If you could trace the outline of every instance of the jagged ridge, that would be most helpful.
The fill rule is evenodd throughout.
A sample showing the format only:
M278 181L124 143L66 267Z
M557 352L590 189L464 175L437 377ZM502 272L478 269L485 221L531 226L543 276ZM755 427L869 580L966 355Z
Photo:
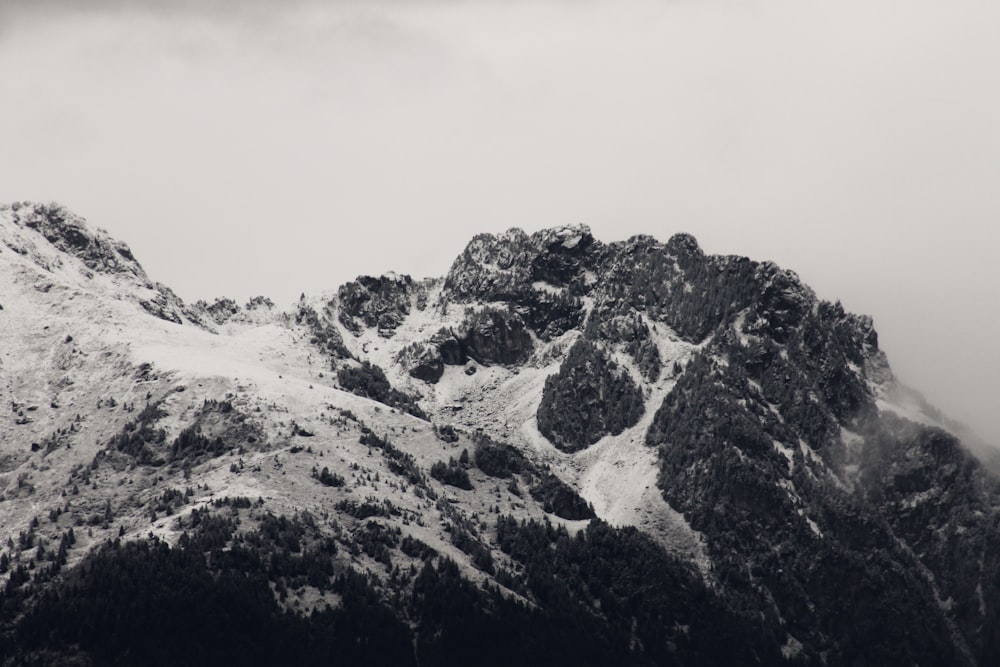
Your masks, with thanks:
M286 313L259 299L243 308L226 299L189 308L165 295L159 320L123 306L116 296L150 300L145 273L120 247L58 208L4 208L4 246L18 253L0 255L5 345L21 355L0 365L13 410L1 424L0 481L10 542L0 555L5 654L67 659L156 654L174 638L164 634L142 649L115 624L87 630L52 606L51 600L103 600L84 619L125 603L88 579L88 572L142 571L173 562L153 594L160 598L185 579L228 581L251 614L219 625L218 641L247 641L272 627L278 637L303 637L301 661L378 660L378 651L342 641L348 632L380 643L397 664L463 664L482 645L497 663L795 664L992 664L998 660L998 483L948 432L895 415L907 409L892 402L894 382L871 321L820 300L790 272L745 258L706 255L689 234L602 244L583 226L475 237L442 281L414 281L407 276L363 277L328 296L302 300ZM236 556L252 575L245 591L231 578ZM218 327L218 334L183 325L195 316ZM394 629L375 639L371 623Z

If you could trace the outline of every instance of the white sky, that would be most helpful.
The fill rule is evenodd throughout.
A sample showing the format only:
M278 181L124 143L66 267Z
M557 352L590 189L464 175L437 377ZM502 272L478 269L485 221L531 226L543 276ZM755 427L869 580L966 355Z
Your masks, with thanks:
M0 0L0 200L58 200L130 244L150 274L188 299L265 294L281 302L334 287L360 273L395 271L440 276L474 232L585 222L606 242L645 232L664 240L677 231L692 232L708 252L745 254L796 270L821 296L872 315L897 373L950 413L1000 444L1000 265L995 260L1000 198L1000 3L992 1L648 0L440 0L249 1L221 0Z

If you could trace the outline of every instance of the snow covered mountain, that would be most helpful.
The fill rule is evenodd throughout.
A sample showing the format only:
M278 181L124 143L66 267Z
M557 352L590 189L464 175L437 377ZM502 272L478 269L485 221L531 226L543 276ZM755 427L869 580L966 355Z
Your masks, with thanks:
M444 278L365 277L282 310L267 299L188 304L147 276L128 248L59 206L23 203L0 207L0 383L8 409L0 420L0 654L3 664L671 664L999 664L1000 660L1000 487L985 450L970 455L949 422L894 378L870 320L818 299L792 272L741 257L707 256L688 234L603 243L584 226L475 236Z

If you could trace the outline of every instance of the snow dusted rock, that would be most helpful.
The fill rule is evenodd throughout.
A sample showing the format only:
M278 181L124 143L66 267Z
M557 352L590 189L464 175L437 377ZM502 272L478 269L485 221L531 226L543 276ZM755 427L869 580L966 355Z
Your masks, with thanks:
M220 297L210 304L203 301L196 302L195 306L204 309L215 323L219 325L224 324L232 318L240 313L242 309L236 302L228 298Z
M363 328L376 328L380 336L391 337L395 330L410 312L412 301L418 289L411 277L390 274L378 277L360 276L357 280L341 286L338 291L338 296L340 311L340 322L353 333L359 334Z
M516 227L499 236L484 234L476 236L456 260L446 279L446 290L450 298L460 302L470 299L481 301L510 300L522 297L537 288L533 283L542 282L557 288L565 287L578 278L583 270L592 265L603 246L595 240L586 224L543 230L529 236Z
M503 364L507 365L522 363L530 357L534 346L532 339L522 318L515 311L490 308L485 308L469 314L462 323L457 336L462 355L456 364L463 364L470 358L481 364Z
M127 245L111 238L103 231L90 229L82 218L57 205L22 202L0 206L0 239L7 248L24 257L47 276L81 289L101 292L132 301L151 315L176 324L190 323L203 328L207 325L196 310L187 308L167 286L151 282Z
M7 205L0 209L13 225L36 231L56 249L70 256L77 258L90 270L111 274L127 274L145 282L146 275L126 244L112 239L102 232L91 231L82 219L61 206L54 204L48 205L26 202ZM36 254L32 257L38 263L45 265L44 255Z
M601 247L592 237L588 228L580 226L541 231L529 237L520 229L513 229L500 236L477 235L454 263L445 280L443 295L444 303L479 303L504 302L524 312L527 322L541 339L551 340L582 323L583 311L579 288L569 289L571 283L583 284L585 270L595 262Z
M421 346L413 352L408 360L401 360L407 368L410 376L419 380L432 384L437 382L444 375L445 363L439 350L432 345Z
M1000 660L1000 483L958 441L956 427L895 381L870 319L821 300L792 273L743 257L706 255L689 234L602 243L584 225L474 237L443 279L417 282L406 276L361 277L336 291L281 308L260 297L242 306L226 298L189 307L166 288L150 281L129 249L60 207L20 204L0 208L0 385L8 411L0 419L0 576L4 590L0 653L42 662L197 662L202 648L247 664L279 655L289 663L482 664L997 664ZM184 643L167 616L206 630L204 645ZM185 613L161 615L169 602ZM134 581L147 592L138 606Z
M682 264L687 264L692 261L696 261L704 258L704 254L694 236L687 233L676 233L670 237L665 245L666 252L679 259ZM641 237L644 241L650 239L650 237Z
M460 303L472 301L485 302L514 299L529 289L527 267L531 252L529 238L522 230L514 228L501 235L481 234L474 237L453 264L446 277L444 294L448 300Z
M537 251L531 263L531 281L541 281L557 287L564 287L581 278L582 272L592 265L600 246L596 243L587 225L576 225L544 230L532 235L531 240Z
M454 327L440 329L427 341L415 343L404 349L395 360L404 366L412 377L434 384L443 376L445 366L465 365L471 360L486 365L494 364L515 365L523 363L528 360L534 349L534 342L521 316L514 310L507 308L501 309L488 306L477 310L470 309L460 323Z

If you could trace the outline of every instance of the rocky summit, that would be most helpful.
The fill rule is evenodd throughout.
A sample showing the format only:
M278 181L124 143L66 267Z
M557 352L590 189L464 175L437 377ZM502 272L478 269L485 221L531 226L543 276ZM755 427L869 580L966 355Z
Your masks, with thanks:
M963 446L960 430L895 379L871 320L819 299L793 272L743 257L706 255L691 235L603 242L585 226L476 235L442 278L370 275L283 308L263 297L186 304L167 287L151 281L129 248L60 206L18 202L0 208L0 665L149 665L1000 665L1000 488L994 459Z

